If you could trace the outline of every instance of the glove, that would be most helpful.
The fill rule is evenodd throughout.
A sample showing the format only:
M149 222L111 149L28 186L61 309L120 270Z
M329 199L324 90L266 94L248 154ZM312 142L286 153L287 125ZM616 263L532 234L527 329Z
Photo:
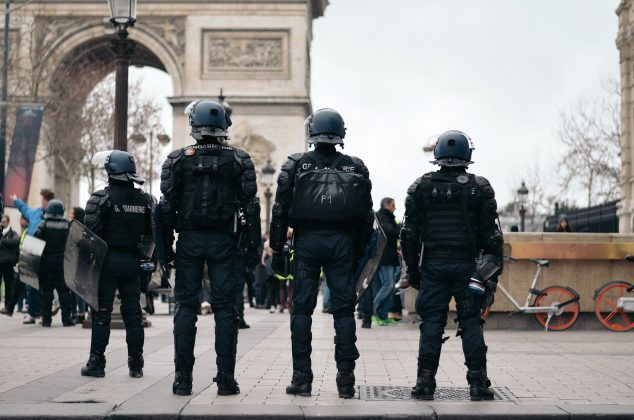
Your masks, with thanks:
M417 290L419 290L421 285L422 276L418 267L416 267L412 269L408 268L408 279L410 287L412 287Z
M278 274L283 276L285 275L284 271L285 267L285 256L283 252L274 252L272 258L271 262L271 266L273 271L276 275Z

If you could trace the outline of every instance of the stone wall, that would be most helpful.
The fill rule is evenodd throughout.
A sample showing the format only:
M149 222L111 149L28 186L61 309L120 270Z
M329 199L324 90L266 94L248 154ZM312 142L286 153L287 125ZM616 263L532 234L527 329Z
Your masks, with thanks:
M634 234L589 234L567 233L505 233L505 253L512 255L520 261L514 262L506 261L504 271L499 281L522 306L525 302L529 288L536 271L536 264L529 259L549 259L551 265L543 269L542 277L535 288L540 289L553 285L559 285L571 287L579 293L582 312L592 312L594 308L593 298L595 290L610 281L620 279L634 283L634 264L624 260L626 255L634 254ZM492 311L511 312L517 309L498 291ZM408 292L406 299L406 308L413 312L416 293ZM450 308L454 310L453 301Z

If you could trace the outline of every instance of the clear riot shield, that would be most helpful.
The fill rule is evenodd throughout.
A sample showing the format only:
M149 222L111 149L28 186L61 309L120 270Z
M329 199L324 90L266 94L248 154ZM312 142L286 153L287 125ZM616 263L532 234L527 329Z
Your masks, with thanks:
M20 275L19 277L22 282L34 288L39 290L39 282L38 275L40 266L40 262L46 243L42 240L29 235L25 237L20 249L20 253L18 267Z
M70 225L69 231L65 247L64 268L64 276L66 285L74 292L82 298L92 308L98 310L98 288L101 271L107 250L107 244L100 238L82 224L75 220L73 220Z
M174 287L174 277L172 264L169 263L168 258L170 253L168 247L161 224L161 204L159 203L154 206L153 216L154 234L156 256L158 260L161 277L160 288Z
M370 241L360 264L363 264L356 284L357 302L359 302L364 293L373 280L380 264L380 261L386 246L387 238L375 215L373 227L374 229L373 237Z

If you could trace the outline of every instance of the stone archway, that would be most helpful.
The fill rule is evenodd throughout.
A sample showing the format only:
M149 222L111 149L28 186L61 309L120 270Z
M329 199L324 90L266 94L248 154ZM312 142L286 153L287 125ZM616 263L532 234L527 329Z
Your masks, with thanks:
M329 0L215 0L207 2L189 0L175 2L139 3L136 26L130 30L130 38L139 44L133 64L156 67L168 73L172 80L174 93L169 100L173 108L173 146L178 147L190 143L184 109L191 100L216 97L222 88L234 110L235 142L253 152L258 172L269 158L277 168L290 153L304 150L303 122L312 109L310 97L310 44L312 40L312 20L323 15ZM31 69L31 78L39 81L27 96L31 102L45 99L54 92L60 72L88 63L95 69L102 69L104 76L111 69L108 40L114 30L107 21L107 5L90 1L58 0L54 2L34 0L20 9L20 16L12 15L12 26L18 33L20 57L38 56L38 65ZM48 186L59 188L48 183L50 168L40 165L33 177L30 201L36 204L38 188ZM14 97L26 96L17 89L9 93Z

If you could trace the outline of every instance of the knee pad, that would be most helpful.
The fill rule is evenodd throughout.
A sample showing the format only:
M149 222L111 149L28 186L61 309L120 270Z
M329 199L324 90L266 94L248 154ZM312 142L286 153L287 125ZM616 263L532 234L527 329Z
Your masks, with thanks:
M334 337L334 344L337 345L337 344L344 345L352 345L356 343L357 339L358 338L354 335L346 336L338 335Z
M312 333L310 332L292 332L291 335L291 340L300 343L310 343L312 340Z
M336 319L342 318L350 316L354 317L354 306L349 306L341 308L340 308L334 311L333 312L333 318Z
M297 315L312 316L313 314L313 310L308 308L303 308L299 306L294 305L291 310L291 315Z
M111 319L111 311L101 309L96 312L95 317L95 321L97 325L106 325L110 323Z

